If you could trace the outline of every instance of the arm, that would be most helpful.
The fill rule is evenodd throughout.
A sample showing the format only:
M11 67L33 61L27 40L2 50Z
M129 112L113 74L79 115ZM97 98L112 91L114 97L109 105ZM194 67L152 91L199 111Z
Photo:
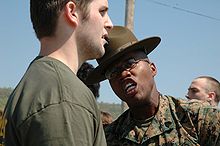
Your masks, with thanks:
M220 144L220 135L219 137L220 131L220 110L216 108L210 107L206 108L204 108L200 111L202 111L199 115L199 120L198 118L199 124L199 130L198 128L199 136L199 142L201 145L208 146L219 146Z
M51 105L34 114L29 118L20 126L19 130L21 138L23 145L32 146L61 146L59 145L68 146L84 146L93 145L95 137L95 131L98 126L97 122L94 117L89 111L82 107L78 105L67 102L62 102L62 103Z

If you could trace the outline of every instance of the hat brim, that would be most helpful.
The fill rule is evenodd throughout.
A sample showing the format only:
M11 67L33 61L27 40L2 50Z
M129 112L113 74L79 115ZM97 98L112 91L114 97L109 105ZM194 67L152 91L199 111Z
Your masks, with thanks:
M119 50L121 51L119 52L107 60L106 60L98 65L89 75L86 81L87 84L92 84L100 82L106 79L105 74L106 71L108 67L120 57L126 53L137 50L145 50L145 51L147 55L155 49L159 44L161 40L160 37L150 37L137 42L129 46Z

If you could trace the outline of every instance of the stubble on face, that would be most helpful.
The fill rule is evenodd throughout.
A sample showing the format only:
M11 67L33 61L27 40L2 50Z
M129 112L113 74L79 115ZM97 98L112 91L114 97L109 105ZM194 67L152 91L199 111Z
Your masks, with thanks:
M206 87L206 83L205 80L201 79L197 79L193 80L188 90L190 91L188 91L189 97L189 99L194 99L203 100L203 101L207 100L208 96L208 95L205 85Z
M89 6L88 11L88 16L83 20L79 23L77 35L77 44L78 44L80 48L79 47L80 54L84 56L84 58L89 59L95 59L99 58L103 56L105 52L104 46L106 42L104 35L104 29L105 31L104 22L104 18L99 11L107 7L108 7L108 3L105 3L108 1L98 0L93 0Z

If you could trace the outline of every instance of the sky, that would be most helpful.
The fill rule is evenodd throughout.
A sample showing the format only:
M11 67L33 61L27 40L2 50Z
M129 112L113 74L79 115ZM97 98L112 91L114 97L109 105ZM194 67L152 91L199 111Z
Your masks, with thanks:
M154 62L157 67L158 72L155 78L158 90L163 94L170 95L179 98L184 98L191 81L196 77L202 75L208 75L220 80L220 74L220 4L220 0L135 0L134 25L134 33L138 40L153 36L159 36L162 40L160 44L152 53L148 55L151 61ZM10 87L14 88L22 77L31 61L38 55L40 46L39 42L35 36L30 19L29 8L29 0L24 0L20 1L14 0L8 0L6 1L2 1L0 7L0 57L0 87ZM125 0L109 0L109 14L114 25L124 25L125 15ZM100 96L98 102L121 103L120 99L114 94L109 85L108 81L101 82ZM97 66L96 60L88 61L95 66Z

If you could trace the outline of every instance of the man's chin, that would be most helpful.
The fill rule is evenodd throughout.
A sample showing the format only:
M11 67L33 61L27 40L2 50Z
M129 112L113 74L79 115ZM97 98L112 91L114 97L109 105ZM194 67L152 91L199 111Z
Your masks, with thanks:
M97 53L96 59L98 59L102 57L105 53L105 49L102 47Z

